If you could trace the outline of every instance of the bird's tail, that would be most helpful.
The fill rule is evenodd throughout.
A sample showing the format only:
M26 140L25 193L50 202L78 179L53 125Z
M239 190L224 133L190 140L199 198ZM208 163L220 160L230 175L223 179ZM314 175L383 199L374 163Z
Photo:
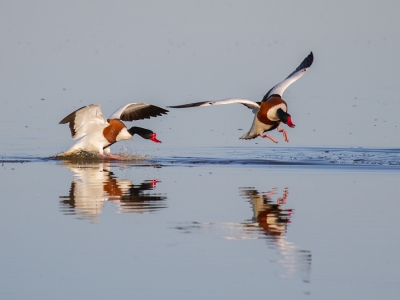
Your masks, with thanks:
M259 135L257 134L251 133L250 131L246 133L240 137L240 139L244 139L248 140L249 139L253 139L257 137Z

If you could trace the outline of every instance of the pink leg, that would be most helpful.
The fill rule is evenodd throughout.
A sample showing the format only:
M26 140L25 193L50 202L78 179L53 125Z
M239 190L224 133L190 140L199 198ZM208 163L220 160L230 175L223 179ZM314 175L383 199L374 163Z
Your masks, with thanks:
M287 142L289 142L288 136L286 131L285 129L281 129L280 126L280 124L277 128L278 132L283 132L284 140Z
M269 134L265 134L264 136L264 134L260 134L261 137L263 138L267 138L271 140L275 143L278 143L276 139L275 139L271 136Z
M269 197L270 196L277 194L277 187L273 187L275 188L271 188L273 189L271 190L266 193Z
M280 204L286 204L286 202L288 195L288 188L285 188L283 192L283 196L282 198L278 198L277 203Z

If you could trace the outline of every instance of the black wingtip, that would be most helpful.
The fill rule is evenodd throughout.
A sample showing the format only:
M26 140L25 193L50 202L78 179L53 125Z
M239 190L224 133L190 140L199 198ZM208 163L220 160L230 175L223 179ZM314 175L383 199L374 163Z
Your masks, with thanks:
M167 106L167 108L184 108L193 107L193 105L189 104L184 104L186 105L181 105L171 106Z
M295 72L302 69L307 68L308 68L312 65L314 58L313 52L311 51L309 55L304 59L298 67L297 67Z
M201 101L203 102L198 102L194 103L186 104L174 106L166 106L169 108L187 108L200 106L204 104L208 103L212 104L211 103L210 101Z
M191 106L182 105L178 105L176 106L167 106L167 108L184 108L189 107Z
M291 77L292 75L300 70L311 67L312 64L314 60L314 56L312 50L310 53L300 64L287 78Z
M303 68L307 68L311 66L314 60L314 56L312 51L310 51L310 54L304 59L303 64L304 62L306 66Z

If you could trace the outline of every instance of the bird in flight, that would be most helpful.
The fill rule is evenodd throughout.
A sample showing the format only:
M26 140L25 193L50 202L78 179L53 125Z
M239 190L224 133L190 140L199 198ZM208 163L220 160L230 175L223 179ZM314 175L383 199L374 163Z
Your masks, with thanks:
M251 126L250 130L240 137L240 139L253 139L259 136L263 138L268 138L277 144L277 140L268 134L266 132L276 129L283 134L284 139L287 143L289 140L288 135L285 129L281 129L280 126L281 122L294 129L295 126L292 121L292 117L288 112L288 106L285 100L282 99L282 96L287 87L300 78L309 69L313 62L314 57L312 52L311 52L292 73L287 78L270 89L264 97L261 102L255 102L247 99L235 98L231 98L214 101L206 101L180 105L172 106L167 106L171 108L185 108L203 106L211 106L218 105L239 103L244 105L251 109L255 115L252 126Z

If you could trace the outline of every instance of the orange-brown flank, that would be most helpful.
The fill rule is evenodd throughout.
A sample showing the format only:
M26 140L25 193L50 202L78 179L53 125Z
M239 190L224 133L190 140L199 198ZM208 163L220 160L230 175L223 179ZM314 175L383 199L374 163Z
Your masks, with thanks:
M103 133L104 137L111 143L115 143L116 141L116 137L125 126L122 122L116 119L115 119L108 120L108 121L110 125L108 127L104 128Z
M287 106L286 102L282 99L279 97L273 97L268 100L264 102L261 103L261 105L260 109L257 114L257 117L259 121L265 124L269 125L273 125L281 121L277 120L279 121L272 121L267 117L267 113L269 109L275 106L283 103L284 104Z
M121 189L118 185L118 181L113 178L109 178L104 182L103 186L103 190L107 196L109 196L108 200L121 200L121 196L123 195L123 191Z

